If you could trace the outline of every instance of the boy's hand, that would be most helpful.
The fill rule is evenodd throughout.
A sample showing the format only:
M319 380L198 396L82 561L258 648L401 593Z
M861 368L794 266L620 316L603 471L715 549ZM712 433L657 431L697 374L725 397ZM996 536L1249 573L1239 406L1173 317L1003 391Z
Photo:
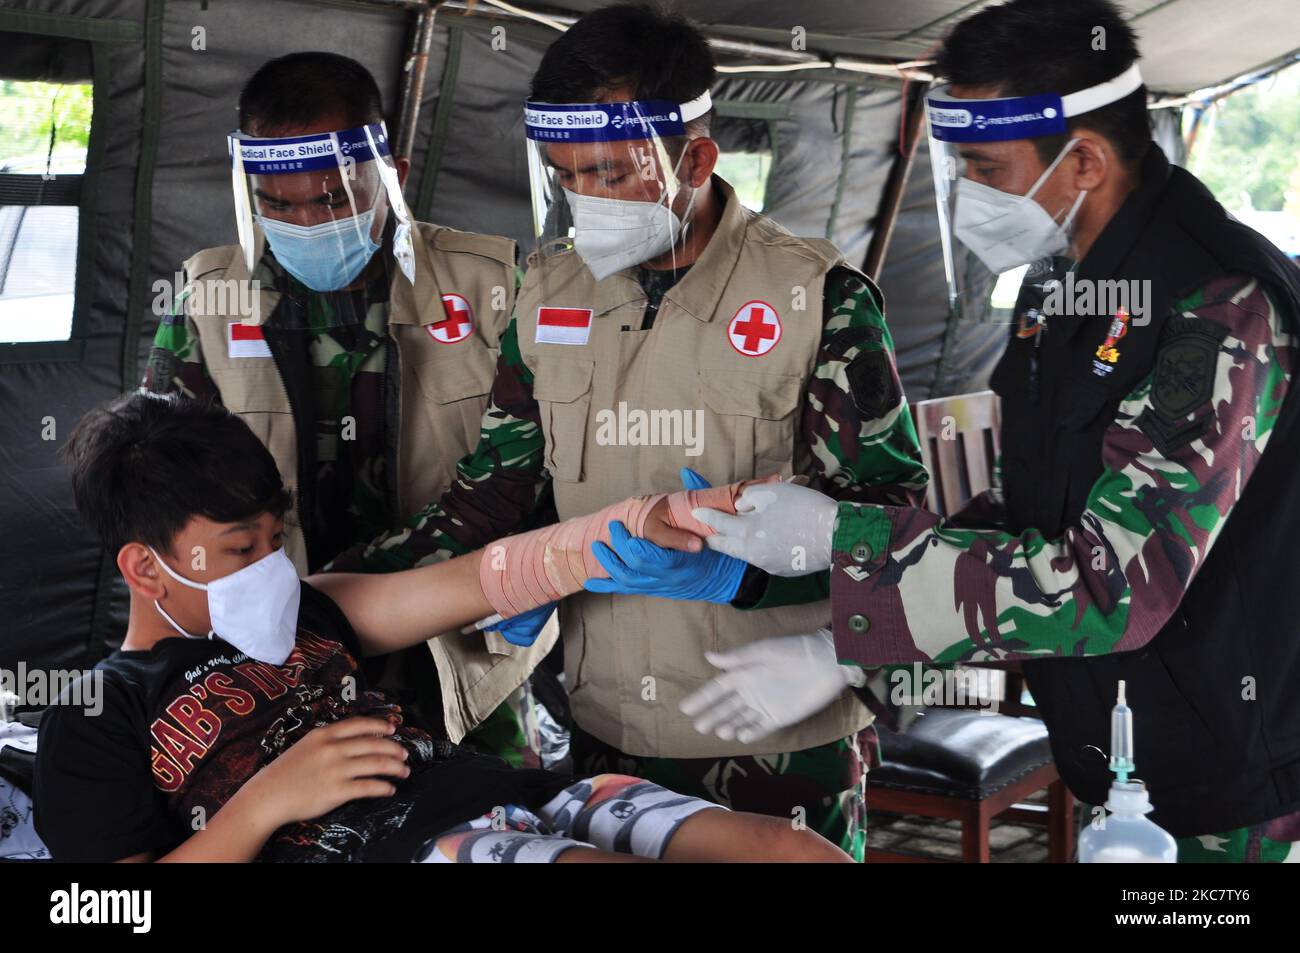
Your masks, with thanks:
M647 517L642 531L643 537L663 548L684 552L697 553L705 549L703 540L698 536L688 531L673 526L669 520L669 505L666 496L654 506Z
M700 537L674 526L670 522L668 501L666 497L651 510L643 529L643 537L664 548L688 552L698 552L704 547ZM705 478L690 468L684 467L679 471L684 490L708 489L711 485Z
M396 786L383 778L405 778L411 773L406 761L408 752L400 743L388 737L396 729L387 720L370 717L353 717L312 730L273 761L258 771L245 787L255 787L257 796L255 801L275 828L290 822L316 818L347 802L361 798L392 796Z

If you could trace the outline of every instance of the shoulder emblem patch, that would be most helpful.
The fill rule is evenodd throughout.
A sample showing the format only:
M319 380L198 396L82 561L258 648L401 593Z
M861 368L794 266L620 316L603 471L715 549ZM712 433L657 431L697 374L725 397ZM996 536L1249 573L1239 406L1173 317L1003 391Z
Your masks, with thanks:
M1213 392L1219 347L1228 330L1218 323L1195 317L1181 317L1170 320L1166 326L1164 338L1157 352L1151 399L1154 410L1169 419L1181 418L1209 400Z

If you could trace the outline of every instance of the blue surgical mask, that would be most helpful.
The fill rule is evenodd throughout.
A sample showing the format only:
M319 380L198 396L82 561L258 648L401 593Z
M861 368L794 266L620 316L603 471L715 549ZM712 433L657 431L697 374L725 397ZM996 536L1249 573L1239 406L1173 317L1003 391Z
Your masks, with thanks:
M318 291L336 291L352 283L381 246L370 237L375 211L374 207L355 216L308 226L300 226L262 216L258 217L276 260L292 275L309 288Z

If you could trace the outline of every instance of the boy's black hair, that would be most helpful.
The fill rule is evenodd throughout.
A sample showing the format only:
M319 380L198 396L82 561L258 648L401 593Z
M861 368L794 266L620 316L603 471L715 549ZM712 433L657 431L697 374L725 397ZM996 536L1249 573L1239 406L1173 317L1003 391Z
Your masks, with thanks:
M946 38L937 57L936 70L954 85L996 86L1004 97L1052 93L1065 95L1117 77L1140 57L1135 34L1111 0L1015 0L988 8L957 24ZM1068 129L1086 128L1104 136L1115 148L1122 162L1131 167L1144 156L1152 137L1146 106L1145 84L1121 100L1067 121ZM1068 135L1035 138L1036 149L1045 162L1050 162L1065 145Z
M712 87L716 74L714 57L705 36L682 15L646 4L623 3L597 9L581 17L547 49L533 77L529 99L553 103L591 102L613 89L629 88L634 99L657 99L680 103L691 101ZM697 134L707 134L712 110L687 125Z
M348 128L379 122L384 118L380 91L371 73L359 62L343 55L320 51L289 54L269 61L262 65L246 83L239 97L239 129L267 136L289 134L331 112L340 110L346 118Z
M221 523L240 522L268 512L281 517L292 502L272 455L244 422L223 407L185 397L131 393L87 413L78 424L63 451L71 468L74 496L78 511L113 554L128 542L139 542L171 554L174 536L196 515Z

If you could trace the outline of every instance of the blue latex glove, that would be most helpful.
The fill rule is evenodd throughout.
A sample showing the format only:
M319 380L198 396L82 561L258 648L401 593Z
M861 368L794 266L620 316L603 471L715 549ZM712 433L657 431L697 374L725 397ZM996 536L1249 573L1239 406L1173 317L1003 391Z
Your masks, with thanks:
M601 542L593 543L593 554L610 575L611 579L589 579L585 585L587 591L637 595L648 595L687 600L729 603L737 593L747 565L744 561L706 548L699 553L687 553L664 549L647 540L631 537L623 523L616 521L610 524L613 549ZM710 488L711 484L694 470L684 466L679 472L684 489L697 490Z
M492 631L498 631L506 641L513 645L527 647L533 644L558 603L551 602L520 614L490 627Z
M590 592L653 596L684 600L729 603L737 594L747 563L707 548L695 554L662 548L648 540L632 536L621 521L612 521L610 525L612 547L598 541L592 544L592 553L610 575L609 579L593 578L586 581L585 588Z
M684 489L689 490L699 490L711 488L711 483L691 468L687 467L682 467L679 474Z

